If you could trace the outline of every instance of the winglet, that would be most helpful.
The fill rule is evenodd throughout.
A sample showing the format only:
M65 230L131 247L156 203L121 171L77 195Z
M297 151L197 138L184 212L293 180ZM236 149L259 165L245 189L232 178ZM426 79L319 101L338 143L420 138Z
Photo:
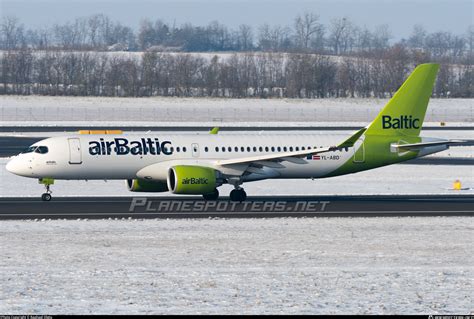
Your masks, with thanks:
M363 128L359 130L354 134L343 142L338 145L337 148L353 147L355 143L362 135L367 129L365 126L364 128Z
M219 130L219 127L214 127L210 130L209 134L214 134L212 135L218 134Z

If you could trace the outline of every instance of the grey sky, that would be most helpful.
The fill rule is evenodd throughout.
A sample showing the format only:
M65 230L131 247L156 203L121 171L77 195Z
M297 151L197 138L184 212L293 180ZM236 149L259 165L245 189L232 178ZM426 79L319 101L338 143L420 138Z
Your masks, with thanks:
M170 0L74 0L70 1L60 0L0 0L1 15L16 15L26 26L37 27L67 22L77 17L103 12L113 19L136 28L142 18L156 19L160 18L166 22L180 24L188 22L201 26L215 20L233 28L243 23L256 27L265 22L271 24L292 25L294 16L307 10L320 14L321 22L328 25L332 18L346 16L350 18L358 25L371 28L380 24L389 24L395 40L408 37L414 24L422 24L429 32L440 31L449 31L459 34L465 33L469 25L473 25L473 0L403 0L399 1L391 0L292 0Z

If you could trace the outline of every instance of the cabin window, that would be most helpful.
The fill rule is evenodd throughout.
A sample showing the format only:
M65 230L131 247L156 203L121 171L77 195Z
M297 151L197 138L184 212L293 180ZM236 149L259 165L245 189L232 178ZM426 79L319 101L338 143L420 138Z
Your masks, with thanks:
M176 151L179 152L180 152L180 147L178 147L180 146L176 147Z
M219 152L219 149L216 145L215 150L217 152Z
M261 153L263 150L263 149L260 145L259 150Z
M257 149L254 145L253 150L255 153L257 150Z
M291 145L289 148L290 153L292 150L293 152L293 147Z
M207 146L204 148L205 152L208 152L209 150L209 148Z
M287 151L287 147L285 145L283 148L284 153L285 152Z
M269 151L269 147L267 145L265 148L266 153L267 152Z
M186 147L183 147L183 152L186 152Z
M226 148L225 147L221 147L222 152L225 152L226 150Z
M296 146L295 149L297 151L299 151L299 147Z
M239 148L236 146L235 148L234 146L234 151L237 152L238 152Z
M275 147L272 146L271 149L272 152L275 152Z
M243 152L245 151L245 148L243 146L240 148L242 153Z
M230 147L228 147L228 152L231 152L232 150L232 148Z
M247 147L247 152L250 152L251 150L251 148L249 147Z
M279 145L277 148L278 153L279 152L281 152L281 147Z

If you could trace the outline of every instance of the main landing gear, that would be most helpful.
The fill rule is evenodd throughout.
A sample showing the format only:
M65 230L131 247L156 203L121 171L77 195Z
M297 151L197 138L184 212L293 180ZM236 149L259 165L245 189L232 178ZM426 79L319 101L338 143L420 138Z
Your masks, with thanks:
M213 192L208 194L204 194L202 195L205 200L217 200L219 196L219 192L216 187Z
M246 192L241 188L236 188L230 192L230 198L232 201L236 201L241 202L246 200L247 196Z
M236 188L230 192L230 197L231 201L234 201L241 202L246 200L247 196L246 192L241 188ZM219 197L219 192L216 188L212 193L204 194L202 195L205 200L217 200Z
M42 184L44 184L46 191L47 192L43 193L41 197L42 201L50 201L52 198L51 194L52 192L50 189L50 185L54 184L54 179L44 178L40 179L39 178L39 183Z

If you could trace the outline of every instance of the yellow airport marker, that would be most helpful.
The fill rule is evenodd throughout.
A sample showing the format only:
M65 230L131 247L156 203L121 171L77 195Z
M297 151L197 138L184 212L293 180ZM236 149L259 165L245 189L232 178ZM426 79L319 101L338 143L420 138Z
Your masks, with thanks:
M456 179L453 184L453 189L456 190L461 190L462 186L461 188L461 183L459 179Z

